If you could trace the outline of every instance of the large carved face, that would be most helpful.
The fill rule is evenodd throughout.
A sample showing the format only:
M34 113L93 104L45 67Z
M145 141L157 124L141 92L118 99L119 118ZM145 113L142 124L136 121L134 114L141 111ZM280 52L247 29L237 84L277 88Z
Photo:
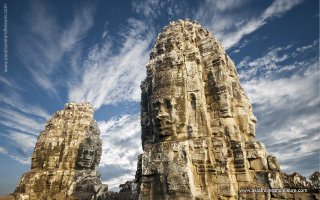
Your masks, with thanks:
M77 166L83 169L88 169L93 167L96 155L96 151L94 149L87 146L83 146L81 147L80 147L77 160Z
M153 124L154 130L153 130L158 136L163 137L173 136L180 133L185 132L186 122L185 118L186 108L185 90L182 79L176 79L180 76L174 69L170 69L173 71L162 71L156 74L155 81L157 86L154 90L151 99L152 115L152 119L151 123Z
M176 130L175 123L177 119L175 115L176 111L175 107L173 107L174 104L173 99L169 98L171 97L165 97L167 98L162 98L156 99L152 102L154 119L153 120L154 126L156 130L159 134L159 136L169 136L173 135Z

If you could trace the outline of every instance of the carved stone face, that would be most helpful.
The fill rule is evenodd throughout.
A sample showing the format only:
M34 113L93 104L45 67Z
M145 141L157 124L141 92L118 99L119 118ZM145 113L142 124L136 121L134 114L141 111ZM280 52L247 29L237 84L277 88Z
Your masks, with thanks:
M95 160L96 152L96 151L90 148L85 147L81 147L78 154L77 165L77 166L81 168L86 169L92 168Z
M171 100L167 98L163 100L162 99L158 99L154 102L152 103L153 107L154 117L154 124L155 128L159 131L159 135L162 136L168 136L172 135L175 130L174 124L176 120L175 114L174 113L174 109L172 106Z
M280 170L280 166L278 162L276 157L272 156L268 156L267 161L268 161L268 165L270 170Z
M253 122L249 122L249 134L253 136L254 138L256 133L255 127L255 123Z
M155 88L152 95L150 104L152 112L152 117L151 122L153 125L153 131L157 136L162 137L166 137L171 136L185 132L186 128L186 119L185 121L186 105L185 107L186 102L185 89L183 84L183 80L175 78L179 76L176 70L170 69L174 71L158 72L155 77L155 82L159 87Z

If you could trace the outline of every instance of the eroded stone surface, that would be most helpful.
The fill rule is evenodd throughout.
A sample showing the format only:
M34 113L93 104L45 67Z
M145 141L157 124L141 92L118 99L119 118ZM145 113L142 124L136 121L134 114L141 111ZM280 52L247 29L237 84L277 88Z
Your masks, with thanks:
M263 189L284 188L287 182L291 182L283 179L297 180L296 176L283 177L279 164L276 158L268 154L263 144L255 140L255 125L257 121L252 111L252 107L240 84L234 64L224 50L220 42L208 31L195 22L179 20L165 27L159 35L150 55L150 59L147 65L147 76L141 87L142 91L141 108L142 143L144 150L138 170L139 176L139 200L164 199L195 199L199 200L210 199L278 199L287 198L287 194L270 192L252 193L239 192L243 189L259 188ZM301 183L308 187L307 183L300 179L294 182L297 186ZM315 182L319 181L316 174Z
M268 154L264 145L255 139L255 125L257 120L253 114L251 105L240 84L234 64L225 52L221 44L210 32L194 22L178 20L169 24L159 36L152 50L147 68L147 77L142 84L141 117L143 154L139 156L135 179L122 185L119 193L107 192L107 186L102 185L97 170L101 154L101 142L97 125L93 118L93 112L90 104L66 104L65 109L56 113L48 122L45 129L39 136L32 158L31 171L23 175L14 195L16 199L60 199L157 200L179 200L270 199L319 199L320 172L316 172L310 176L311 183L298 173L290 175L281 172L279 163L275 157ZM303 193L266 191L262 192L247 192L253 189L308 189Z
M23 175L18 185L14 194L15 198L19 200L68 199L107 199L107 186L102 184L97 169L101 157L102 145L100 137L100 132L96 122L93 118L93 111L92 106L88 103L82 103L78 104L72 103L67 103L64 109L55 113L53 117L46 124L45 129L39 136L31 160L31 170Z

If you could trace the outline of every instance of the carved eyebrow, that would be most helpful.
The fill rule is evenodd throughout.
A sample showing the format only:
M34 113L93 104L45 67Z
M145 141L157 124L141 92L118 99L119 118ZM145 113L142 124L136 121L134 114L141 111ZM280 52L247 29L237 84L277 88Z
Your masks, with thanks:
M155 107L160 107L161 103L158 99L157 101L156 101L152 103L154 106Z

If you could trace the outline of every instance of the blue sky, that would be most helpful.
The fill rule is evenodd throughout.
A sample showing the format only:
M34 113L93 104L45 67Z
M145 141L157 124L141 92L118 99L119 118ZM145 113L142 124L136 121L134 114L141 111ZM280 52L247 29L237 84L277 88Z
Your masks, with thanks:
M284 171L290 173L296 170L307 176L319 168L320 119L319 92L319 0L270 0L265 1L243 0L201 0L197 1L179 0L87 1L35 1L1 0L0 107L0 194L5 194L13 191L18 180L24 172L30 169L30 158L38 135L44 128L45 121L56 111L62 109L64 104L69 101L83 102L88 101L94 105L96 119L101 130L103 142L103 154L99 170L102 175L102 180L114 189L121 183L133 179L136 168L137 157L141 152L139 111L140 107L140 83L145 77L145 68L151 48L163 27L173 20L188 18L196 20L211 31L223 44L227 52L236 64L241 82L254 107L254 112L258 119L257 128L257 140L264 142L269 153L277 156ZM7 4L8 72L4 70L4 4Z

